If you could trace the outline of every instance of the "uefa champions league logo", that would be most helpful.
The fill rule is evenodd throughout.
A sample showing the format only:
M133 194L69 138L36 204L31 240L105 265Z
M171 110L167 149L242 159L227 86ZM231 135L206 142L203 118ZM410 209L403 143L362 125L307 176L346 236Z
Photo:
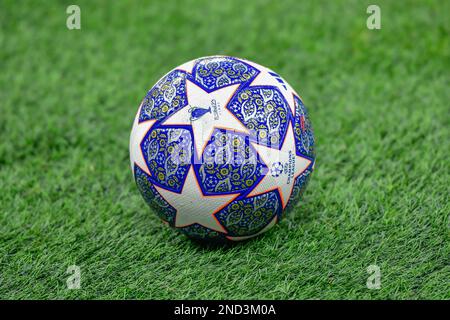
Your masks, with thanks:
M283 173L287 176L286 183L289 184L294 175L295 171L295 159L291 151L289 153L289 157L287 161L283 163L279 161L275 162L273 162L270 168L270 173L272 177L276 178L280 177Z

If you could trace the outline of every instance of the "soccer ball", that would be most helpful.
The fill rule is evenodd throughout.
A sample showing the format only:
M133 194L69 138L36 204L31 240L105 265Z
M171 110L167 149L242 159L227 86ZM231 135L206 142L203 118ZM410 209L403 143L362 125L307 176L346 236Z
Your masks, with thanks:
M161 78L148 92L141 104L134 121L130 141L130 157L133 174L138 188L146 202L164 222L192 238L204 240L245 240L269 230L297 203L308 181L314 166L314 139L310 121L301 98L281 76L267 68L247 60L226 56L211 56L190 61L174 69Z

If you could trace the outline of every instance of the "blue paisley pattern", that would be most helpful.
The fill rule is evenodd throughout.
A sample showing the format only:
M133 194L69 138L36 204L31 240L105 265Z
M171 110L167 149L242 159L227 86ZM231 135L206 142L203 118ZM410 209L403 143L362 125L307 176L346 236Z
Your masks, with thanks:
M192 136L189 130L185 129L171 128L160 128L152 130L143 142L141 147L143 151L145 159L153 178L161 185L172 191L179 192L182 190L183 184L191 164L193 151Z
M269 192L264 194L239 200L236 200L231 203L223 210L215 214L215 215L220 222L227 230L231 236L248 236L253 235L262 230L265 226L271 222L273 218L281 212L281 204L276 192Z
M288 122L288 107L279 90L275 88L265 87L249 87L236 94L227 107L235 114L237 118L243 122L256 138L259 144L266 145L277 148L281 145L287 130Z
M193 72L193 76L196 82L199 84L209 92L229 85L240 84L254 78L260 72L248 64L242 61L229 57L210 57L208 58L198 60Z
M160 195L154 187L147 174L137 166L135 165L134 169L135 175L135 180L138 188L144 198L146 202L150 207L163 221L167 222L171 225L174 225L176 213L176 210L165 201Z
M294 206L298 203L302 195L305 190L310 178L311 173L311 169L308 169L296 178L294 184L292 193L284 212L285 214L293 210Z
M187 105L186 88L186 74L182 71L176 70L171 72L160 80L147 94L143 101L142 108L139 117L139 122L156 119L160 120L167 117L176 111Z
M314 158L314 137L311 123L308 116L306 109L302 101L296 95L294 98L296 115L295 116L294 127L296 140L296 144L297 152L304 155Z
M244 192L251 189L261 176L262 165L257 159L257 153L251 145L246 137L239 134L222 130L215 130L209 143L206 147L203 155L202 164L197 166L200 179L200 184L205 194L220 194Z
M188 226L179 228L177 230L193 239L204 240L224 240L225 238L222 234L216 231L202 226L198 224L193 224Z

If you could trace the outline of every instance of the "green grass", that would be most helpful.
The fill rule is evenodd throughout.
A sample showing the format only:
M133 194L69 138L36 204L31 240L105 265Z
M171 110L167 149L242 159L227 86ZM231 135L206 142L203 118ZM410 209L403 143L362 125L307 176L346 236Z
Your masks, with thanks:
M0 12L0 299L91 299L258 298L291 299L450 299L449 182L450 128L449 105L450 55L449 1L375 1L382 10L382 30L371 31L366 28L366 7L374 1L193 1L138 2L74 1L81 7L82 30L67 31L65 9L72 1L1 1ZM317 167L301 203L291 215L262 237L231 247L202 247L163 225L146 206L133 181L129 166L128 143L131 124L141 99L158 78L172 68L195 57L224 53L249 59L278 71L302 95L313 122L317 143ZM367 267L374 263L382 269L381 290L366 289ZM67 290L67 266L80 265L82 273L81 290Z

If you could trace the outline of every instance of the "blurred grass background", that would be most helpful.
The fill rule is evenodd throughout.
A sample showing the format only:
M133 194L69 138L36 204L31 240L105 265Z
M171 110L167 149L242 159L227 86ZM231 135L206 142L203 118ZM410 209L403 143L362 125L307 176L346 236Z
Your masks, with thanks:
M4 1L0 1L0 299L128 298L177 299L267 299L450 299L449 188L449 99L450 46L449 1L236 1ZM192 58L223 53L252 60L278 72L302 95L313 122L317 143L317 166L298 210L262 237L230 248L203 248L165 226L147 208L132 180L128 157L128 138L135 112L146 91L168 70ZM72 3L81 7L81 30L66 29L66 7ZM381 7L382 30L368 30L366 7L373 3ZM381 268L381 289L372 291L366 288L367 266L374 264ZM73 264L81 266L81 290L67 290L67 267Z

